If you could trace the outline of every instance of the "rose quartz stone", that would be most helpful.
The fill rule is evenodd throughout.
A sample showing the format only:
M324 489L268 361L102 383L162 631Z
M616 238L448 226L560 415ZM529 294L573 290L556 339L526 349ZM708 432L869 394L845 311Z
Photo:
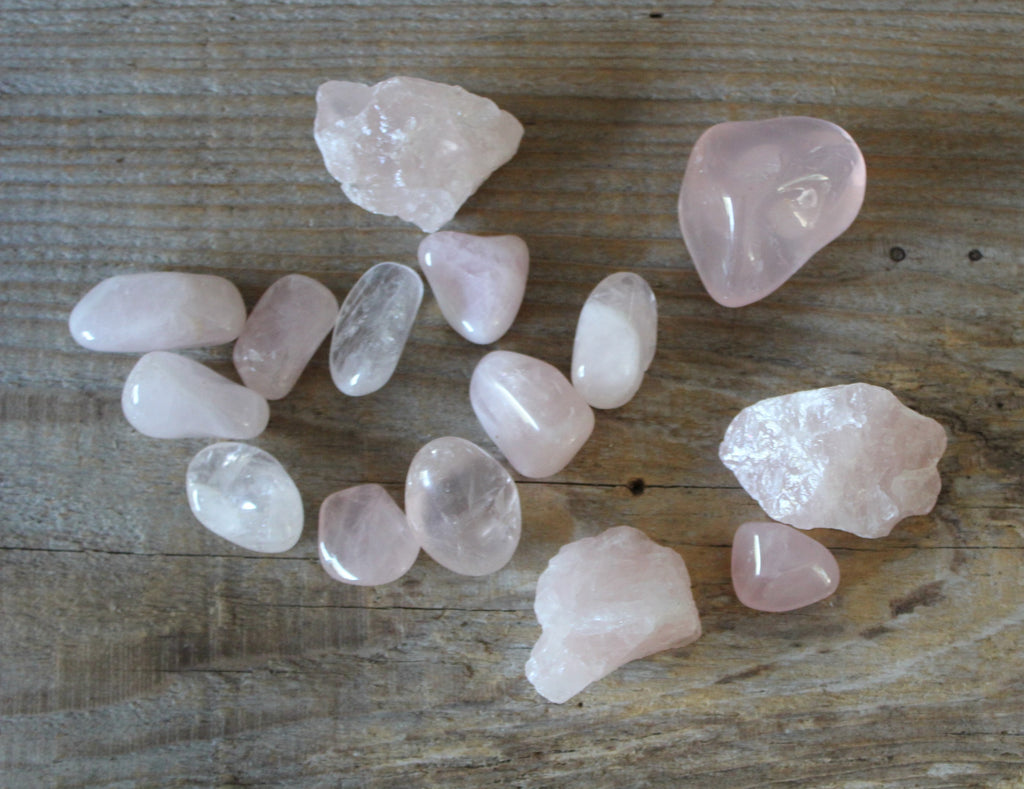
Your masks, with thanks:
M858 146L845 130L828 121L807 117L783 117L761 121L720 123L707 130L696 142L686 167L678 202L679 218L684 240L700 277L711 297L725 306L738 307L755 302L777 289L818 251L848 229L859 212L865 194L866 166Z
M344 583L369 586L391 583L404 575L412 566L419 552L419 543L403 512L380 485L366 484L335 492L325 499L320 507L318 538L320 563L329 576Z
M374 213L397 216L431 233L447 223L490 174L514 155L524 132L521 124L492 101L458 87L416 78L396 76L371 86L353 82L329 81L318 87L314 136L329 173L341 183L343 192L354 203Z
M446 320L460 335L477 344L489 344L503 336L511 326L518 312L524 295L529 266L529 253L525 242L516 235L484 237L450 231L442 231L428 236L421 241L418 252L419 264Z
M556 474L568 464L590 436L594 426L594 414L584 399L555 367L538 359L510 351L492 351L478 363L471 378L470 397L473 410L485 431L515 469L525 477L542 478Z
M699 615L693 599L688 572L684 560L672 549L659 546L639 531L626 525L563 546L538 579L534 609L543 631L526 664L526 676L540 694L551 702L562 703L625 663L665 650L678 648L696 640L701 634Z
M406 475L405 506L410 525L426 552L441 565L460 574L476 576L492 573L504 566L515 552L521 533L521 510L517 487L508 472L488 453L471 442L455 437L443 437L430 442L416 454Z
M738 598L745 606L758 610L772 612L783 612L805 607L828 597L836 590L839 580L838 564L830 551L812 538L786 525L769 522L750 522L742 524L734 535L731 564L732 582Z
M339 309L337 300L327 288L315 280L299 274L290 274L279 279L268 288L252 311L234 347L234 364L246 386L270 400L283 398L290 392L316 350L331 331Z
M572 361L572 384L592 407L603 409L617 408L629 402L638 390L655 353L657 338L657 309L655 297L650 287L642 277L630 272L618 272L603 279L588 297L581 311L576 330Z
M418 273L409 267L393 262L382 262L372 267L361 276L342 304L334 327L330 352L330 369L333 381L340 391L351 396L362 396L379 390L390 380L402 354L422 299L423 283Z
M158 351L145 354L130 372L122 390L122 406L125 416L134 428L145 435L157 438L215 437L220 438L249 439L263 433L269 418L269 405L262 396L220 375L194 360L173 353Z
M891 392L880 387L860 383L799 392L763 400L742 410L729 425L719 449L720 458L771 518L803 529L832 528L871 538L886 536L902 518L927 513L933 508L941 486L937 465L946 448L946 433L939 423L904 406Z
M74 340L87 349L100 351L141 352L199 347L227 343L237 338L246 320L245 306L239 291L232 283L222 277L178 272L152 272L115 276L104 280L89 291L74 308L69 318L69 329Z

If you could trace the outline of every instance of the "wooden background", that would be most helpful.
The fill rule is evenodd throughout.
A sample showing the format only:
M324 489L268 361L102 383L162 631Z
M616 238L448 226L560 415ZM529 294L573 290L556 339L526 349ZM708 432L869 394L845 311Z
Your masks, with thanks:
M563 787L1024 786L1024 421L1022 300L1024 255L1024 5L1018 0L741 0L540 2L179 0L0 0L0 386L0 783L5 786ZM299 545L284 556L256 556L211 536L191 518L183 492L184 466L205 441L158 441L137 435L122 419L118 394L134 357L88 353L71 342L65 323L71 307L88 288L111 274L165 269L223 274L239 285L249 305L284 272L312 274L343 297L362 271L381 259L413 263L419 231L349 205L323 167L311 137L315 87L328 77L371 82L399 73L459 84L510 109L527 126L520 152L468 202L449 229L522 235L532 250L532 272L519 320L496 347L534 354L567 371L578 308L602 276L628 268L647 278L660 300L659 351L640 394L622 410L599 413L593 437L566 471L547 481L521 481L525 538L509 567L484 580L455 576L423 556L403 581L369 590L331 582L315 560L315 512L328 492L361 482L382 482L399 498L408 461L426 440L453 433L492 448L468 405L468 376L484 352L450 331L428 295L395 378L377 395L349 400L332 388L323 348L292 395L273 406L270 427L256 442L288 466L306 498L307 526ZM876 541L818 531L841 563L842 586L829 602L775 616L742 608L727 574L732 530L761 513L717 459L717 444L736 411L762 397L857 380L881 385L946 427L950 440L938 508ZM674 204L690 145L713 122L810 113L843 124L861 145L869 166L868 194L858 221L769 299L737 311L716 306L703 291L680 237ZM706 633L694 646L630 664L562 706L545 703L521 672L538 630L531 608L535 579L561 544L629 523L686 557ZM190 354L230 372L229 346Z

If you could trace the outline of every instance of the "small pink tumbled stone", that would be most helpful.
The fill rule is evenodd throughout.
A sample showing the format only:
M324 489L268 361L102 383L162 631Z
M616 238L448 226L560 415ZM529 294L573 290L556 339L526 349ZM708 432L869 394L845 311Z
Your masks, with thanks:
M845 130L828 121L807 117L783 117L760 121L719 123L706 131L695 143L687 164L679 196L678 208L681 232L698 273L709 294L723 306L738 307L754 302L773 292L803 266L810 257L845 231L854 222L865 196L866 164L856 143Z
M326 498L320 508L318 538L320 562L328 575L341 582L367 586L391 583L405 574L412 566L419 552L419 543L403 512L380 485L366 484L335 492Z
M590 436L594 426L594 415L589 405L557 368L536 358L509 351L493 351L480 360L471 378L470 397L473 410L485 431L515 469L525 477L542 478L556 474L568 464Z
M253 309L234 347L233 362L246 386L270 400L281 399L290 392L316 350L332 329L339 310L337 299L325 286L313 279L299 274L290 274L279 279L270 286Z
M810 537L786 525L772 522L748 522L740 526L734 537L732 550L731 569L733 585L738 598L745 605L753 609L770 612L784 612L804 607L829 597L839 585L839 569L836 560L828 549Z
M529 253L525 242L516 235L485 237L450 231L441 231L425 237L420 243L418 253L419 263L444 316L453 329L465 338L477 344L489 344L503 336L513 323L524 296L529 266Z

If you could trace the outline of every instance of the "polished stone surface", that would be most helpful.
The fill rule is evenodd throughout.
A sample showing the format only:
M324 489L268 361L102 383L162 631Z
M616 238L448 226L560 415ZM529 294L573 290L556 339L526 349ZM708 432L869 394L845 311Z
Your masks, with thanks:
M460 335L477 344L489 344L503 336L513 323L524 296L529 266L529 253L525 242L516 235L479 236L451 231L442 231L428 236L421 241L418 251L419 264L447 321Z
M681 230L694 265L710 296L725 306L738 307L755 302L777 289L818 251L844 232L856 218L865 195L866 166L859 148L847 132L826 120L806 117L783 117L766 120L719 123L704 132L692 149L682 183L678 205Z
M835 558L827 548L812 538L784 524L768 522L749 522L741 525L734 536L731 557L731 577L736 595L743 604L753 609L771 612L784 612L804 607L829 597L836 589L839 582L839 568Z
M697 639L702 632L685 562L676 551L657 545L636 528L620 526L561 547L538 579L534 609L543 631L525 667L527 677L542 697L560 704L624 664L664 650L681 647Z
M556 474L568 464L591 435L594 425L594 413L583 398L557 368L541 360L511 351L493 351L481 359L473 373L470 385L470 398L473 409L484 430L518 472L526 477L541 478Z
M391 377L401 357L423 296L423 284L419 274L409 267L393 262L382 262L372 267L362 275L343 302L334 327L330 351L330 369L333 381L340 391L352 397L373 393L384 386Z
M927 513L933 508L941 486L937 465L946 448L946 434L941 424L904 406L889 390L860 383L805 391L763 400L742 410L729 425L719 450L720 458L771 518L803 529L822 528L841 529L863 537L885 537L902 518Z
M323 502L319 510L318 548L320 563L329 576L344 583L369 586L391 583L405 574L413 566L420 549L419 542L404 513L385 490L378 484L364 484L332 493Z
M206 447L193 458L187 469L186 487L189 504L194 515L205 527L222 538L249 550L264 553L279 553L291 549L301 536L303 521L303 507L300 493L288 473L276 459L264 450L238 442L223 442Z
M396 76L371 86L352 82L328 81L318 87L314 136L329 173L342 184L342 190L351 201L370 211L411 221L427 232L436 231L453 218L461 206L495 170L514 156L523 134L522 124L492 101L458 87L416 78Z
M309 277L298 274L289 274L275 281L266 291L254 307L234 347L233 358L235 366L245 385L270 400L283 398L290 392L316 350L331 331L339 310L337 299L324 285Z
M580 313L575 336L571 369L573 385L592 407L603 409L617 408L629 402L636 393L653 358L657 342L657 303L651 288L643 278L631 272L619 272L604 278L589 295Z
M136 364L127 378L122 391L122 409L130 424L141 433L156 438L180 438L201 437L251 439L263 432L269 419L269 405L261 395L222 376L194 360L174 353L156 351L144 355Z
M441 437L426 444L412 460L406 477L405 506L408 519L424 550L438 563L457 573L474 576L489 574L499 570L510 560L518 545L521 532L521 508L516 484L501 464L475 444L457 437Z
M246 319L245 306L238 289L223 277L179 272L150 272L114 276L102 281L90 290L73 309L69 319L70 332L76 343L95 351L142 352L200 347L227 343L239 336Z

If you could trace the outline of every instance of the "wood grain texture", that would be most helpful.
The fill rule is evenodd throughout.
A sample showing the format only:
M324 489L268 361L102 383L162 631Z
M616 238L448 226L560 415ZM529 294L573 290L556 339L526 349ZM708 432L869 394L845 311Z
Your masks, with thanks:
M0 696L0 786L544 787L1003 786L1024 785L1024 394L1021 320L1024 252L1024 7L1017 1L667 0L663 3L419 2L0 0ZM578 309L600 277L627 268L647 278L660 300L659 351L641 392L626 408L599 414L595 434L568 469L549 481L523 481L524 539L509 568L481 580L455 576L424 557L400 583L368 590L332 583L315 562L315 513L323 496L346 485L375 480L399 497L408 461L426 440L453 433L492 448L467 403L468 377L483 351L455 335L428 296L394 381L374 396L347 400L331 386L323 348L292 395L273 405L270 428L257 442L290 468L306 500L307 526L300 544L285 556L258 557L216 539L192 520L182 491L186 462L205 442L161 442L136 435L120 416L119 388L134 358L84 352L68 337L66 315L87 288L113 273L165 269L219 273L237 282L250 306L280 274L302 271L344 295L365 268L383 259L413 262L419 232L349 205L323 168L311 137L314 88L327 77L373 82L399 72L465 86L515 113L528 129L519 153L466 204L450 229L521 235L531 247L532 269L522 313L499 347L534 354L567 370ZM837 555L844 578L832 600L786 615L757 614L736 602L728 577L731 531L761 513L716 459L723 428L740 408L766 396L855 380L882 385L948 429L939 506L877 541L816 532ZM860 143L870 168L867 200L854 226L768 299L737 311L716 306L704 293L680 238L674 205L689 146L712 122L811 114L841 123ZM621 523L635 525L688 560L706 635L690 647L632 663L561 707L543 702L521 671L538 630L531 608L535 578L561 544ZM229 347L190 354L228 372Z

